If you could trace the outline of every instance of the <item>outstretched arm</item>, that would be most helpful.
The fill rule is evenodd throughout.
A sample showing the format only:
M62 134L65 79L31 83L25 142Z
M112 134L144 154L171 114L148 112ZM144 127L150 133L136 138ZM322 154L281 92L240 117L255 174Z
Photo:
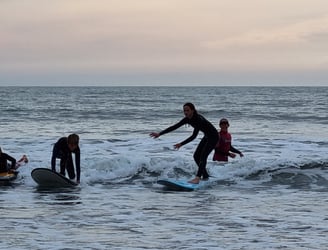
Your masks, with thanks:
M230 151L234 153L236 153L240 155L240 157L243 157L243 153L237 149L235 148L231 145L230 147Z
M169 127L162 131L158 133L157 132L153 132L149 134L151 137L156 138L160 137L162 135L170 132L175 130L185 124L186 124L186 120L185 118L181 120L181 121L174 125Z
M152 138L158 138L160 135L160 133L153 132L149 134Z
M194 140L197 136L199 132L199 129L194 129L193 134L185 140L179 144L181 145L179 146L182 146Z

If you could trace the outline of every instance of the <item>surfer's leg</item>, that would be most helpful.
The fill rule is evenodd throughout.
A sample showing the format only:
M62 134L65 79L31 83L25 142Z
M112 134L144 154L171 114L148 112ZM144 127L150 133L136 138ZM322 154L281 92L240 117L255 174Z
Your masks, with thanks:
M198 184L200 180L200 179L203 175L203 172L201 164L201 160L204 148L206 146L207 142L207 140L205 136L201 141L197 147L195 152L194 155L194 159L198 167L198 170L195 178L189 181L191 183Z
M20 160L17 161L15 166L15 170L16 169L20 167L24 164L28 163L28 159L26 155L23 155Z
M193 157L198 167L200 164L201 156L203 148L206 143L206 139L204 138L203 138L197 147L195 152L194 153Z
M206 144L205 142L201 152L199 165L199 169L197 175L197 176L202 177L204 178L202 179L208 179L209 177L209 175L206 169L207 161L207 159L209 155L215 146L216 145L216 141L214 140L206 140Z
M68 158L66 165L66 169L69 177L70 179L74 179L75 177L74 165L73 162L71 154Z
M198 177L202 177L204 179L208 179L209 175L206 169L207 162L207 158L209 153L207 153L208 149L207 151L205 147L203 151L202 151L199 167L197 175Z
M18 159L18 163L23 163L21 162L28 163L28 159L26 155L23 155L20 159L19 161Z
M63 156L60 160L60 174L64 176L65 176L65 171L66 167L67 159L66 160Z
M200 149L199 164L199 168L197 174L197 176L201 178L202 176L205 179L207 179L209 176L206 170L206 166L208 154L208 143L206 139L203 144L202 142L202 148Z
M73 164L69 164L68 166L67 164L67 172L70 179L74 179L75 177L74 167Z

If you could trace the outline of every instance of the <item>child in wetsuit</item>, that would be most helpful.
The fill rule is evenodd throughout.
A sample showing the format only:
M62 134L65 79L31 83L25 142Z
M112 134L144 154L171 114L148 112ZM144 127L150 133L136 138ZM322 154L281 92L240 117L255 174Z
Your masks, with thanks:
M238 150L231 145L232 139L231 135L228 131L229 123L227 119L226 118L222 118L219 123L220 129L219 133L218 131L219 138L218 142L215 148L215 152L213 156L213 160L216 161L221 161L226 162L228 161L228 157L235 158L238 153L242 158L243 156L242 152Z

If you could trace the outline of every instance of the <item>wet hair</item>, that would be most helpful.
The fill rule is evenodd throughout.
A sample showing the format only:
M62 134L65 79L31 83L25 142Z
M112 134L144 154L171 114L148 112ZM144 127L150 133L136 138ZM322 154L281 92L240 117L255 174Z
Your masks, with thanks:
M72 144L77 145L79 144L79 136L76 134L70 134L67 139L68 144Z
M188 102L184 104L183 107L187 106L192 110L193 110L196 115L197 113L197 111L193 103Z

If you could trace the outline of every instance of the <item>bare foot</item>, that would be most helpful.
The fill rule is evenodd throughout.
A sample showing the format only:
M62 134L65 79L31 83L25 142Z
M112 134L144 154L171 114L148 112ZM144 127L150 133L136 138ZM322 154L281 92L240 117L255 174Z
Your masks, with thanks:
M21 159L18 161L19 163L24 161L24 163L28 163L28 159L26 155L23 155Z
M200 178L199 177L195 177L195 178L187 182L194 184L199 184L200 180Z
M26 155L23 155L22 159L24 160L24 163L28 163L28 159Z

